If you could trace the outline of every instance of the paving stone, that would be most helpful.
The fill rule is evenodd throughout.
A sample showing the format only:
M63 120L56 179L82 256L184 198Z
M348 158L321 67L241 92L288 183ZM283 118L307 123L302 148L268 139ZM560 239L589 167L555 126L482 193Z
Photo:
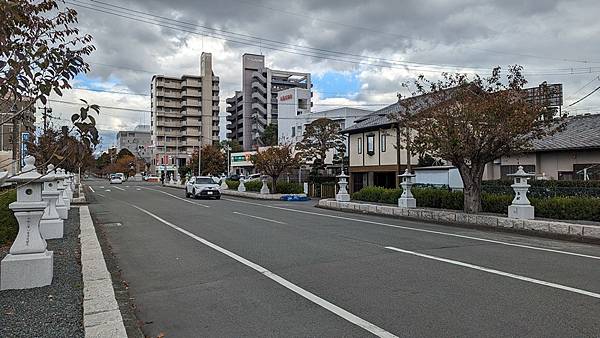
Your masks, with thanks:
M116 309L117 310L112 310L103 312L88 314L84 314L84 327L86 328L109 323L113 323L114 324L120 321L122 326L122 319L121 315L120 310Z
M456 213L453 212L441 211L437 213L437 218L439 221L448 222L456 222Z
M551 222L548 224L548 228L549 232L557 234L561 234L568 235L570 232L570 228L568 223L556 222Z
M494 216L482 215L477 215L475 216L476 220L476 224L481 225L492 227L497 227L498 225L498 217Z
M600 238L600 227L594 226L584 226L583 231L583 235L584 237L593 238Z
M523 220L523 228L527 230L541 231L545 232L549 232L549 222L545 221L533 220Z
M104 324L91 327L85 327L85 338L104 338L108 337L123 338L127 337L126 331L122 325L114 325L114 323L108 323Z
M422 210L418 209L405 209L409 212L407 212L407 216L413 218L421 218L421 214Z
M569 234L572 235L583 236L584 227L583 225L569 224Z

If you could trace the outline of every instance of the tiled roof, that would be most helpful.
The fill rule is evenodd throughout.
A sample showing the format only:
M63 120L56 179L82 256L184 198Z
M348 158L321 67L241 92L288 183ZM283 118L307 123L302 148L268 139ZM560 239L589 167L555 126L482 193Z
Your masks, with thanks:
M552 135L539 140L534 140L531 145L534 151L549 151L562 150L600 148L600 114L592 114L590 115L571 116L566 118L564 129Z

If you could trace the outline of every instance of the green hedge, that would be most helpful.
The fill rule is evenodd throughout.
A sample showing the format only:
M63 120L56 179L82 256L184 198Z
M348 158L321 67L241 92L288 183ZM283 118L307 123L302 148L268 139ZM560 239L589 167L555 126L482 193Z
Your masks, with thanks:
M535 208L535 213L537 217L557 219L600 221L600 198L592 197L571 197L530 198L531 203ZM412 192L419 207L437 208L459 210L463 210L463 193L459 191L453 192L445 189L427 188L413 188ZM397 200L401 194L402 189L387 189L379 187L366 187L352 194L352 199L364 201L392 204L397 204ZM482 211L492 213L507 214L507 210L513 199L513 195L482 193Z
M303 193L303 186L297 183L293 182L278 182L276 187L277 193L284 194L296 194ZM253 180L245 182L245 186L247 191L260 192L262 185L262 181L258 180ZM239 181L231 180L226 180L226 185L227 183L229 189L233 190L237 190L239 186ZM272 186L272 182L267 182L269 188L270 190Z
M0 197L0 245L8 243L13 241L16 236L18 232L18 224L16 219L12 211L8 207L8 205L16 200L16 190L9 190L7 191L2 191Z

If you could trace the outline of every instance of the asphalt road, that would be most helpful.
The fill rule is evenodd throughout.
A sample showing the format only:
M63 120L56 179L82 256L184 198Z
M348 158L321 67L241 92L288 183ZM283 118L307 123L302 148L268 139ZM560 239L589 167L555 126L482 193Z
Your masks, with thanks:
M186 199L182 190L141 183L126 182L121 185L109 185L107 181L86 181L86 194L92 197L90 208L97 225L104 228L136 305L138 318L145 323L143 333L153 337L163 332L167 337L254 337L261 336L362 337L375 335L417 337L600 337L600 246L387 218L338 212L314 208L315 201L305 202L261 201L224 197L220 200L202 200Z

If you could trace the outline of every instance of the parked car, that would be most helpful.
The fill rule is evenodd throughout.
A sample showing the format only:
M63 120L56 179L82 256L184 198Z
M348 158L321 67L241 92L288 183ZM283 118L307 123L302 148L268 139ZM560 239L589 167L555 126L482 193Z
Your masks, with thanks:
M211 176L199 176L197 177L191 177L190 179L186 184L186 189L185 193L187 198L191 197L195 198L202 197L220 199L221 195L219 188L219 184L215 183Z
M257 173L258 174L252 174L248 176L247 181L260 180L260 179L262 175Z
M240 177L240 175L238 174L232 174L227 178L230 180L239 181Z
M116 174L111 174L110 177L110 184L122 184L123 180L122 177Z

